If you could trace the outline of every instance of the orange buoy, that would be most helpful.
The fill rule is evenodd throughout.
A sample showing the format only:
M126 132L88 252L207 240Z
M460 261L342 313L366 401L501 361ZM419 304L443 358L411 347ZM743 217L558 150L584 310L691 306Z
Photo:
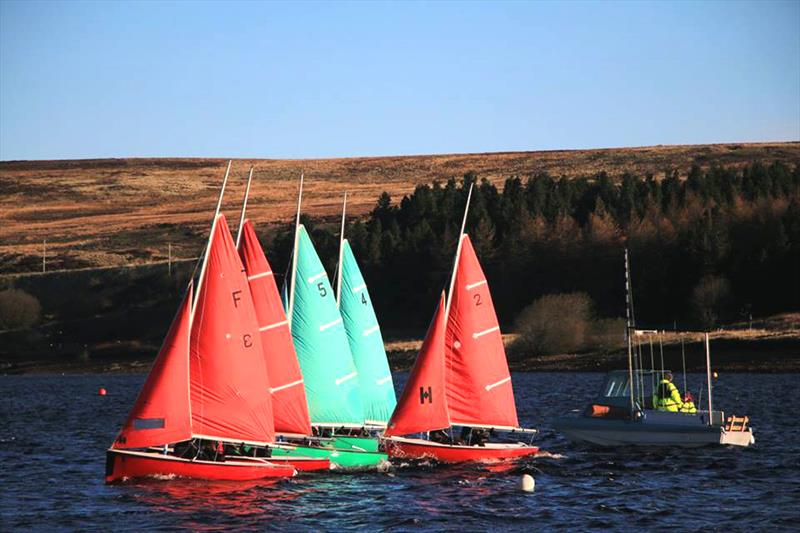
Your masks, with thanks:
M107 394L107 390L104 388L100 388L98 391L98 395L103 396L104 396Z

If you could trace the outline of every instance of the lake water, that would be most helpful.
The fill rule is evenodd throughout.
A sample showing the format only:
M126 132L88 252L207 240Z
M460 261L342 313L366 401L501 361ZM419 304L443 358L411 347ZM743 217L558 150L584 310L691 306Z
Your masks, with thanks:
M341 531L365 529L482 531L490 528L512 530L548 530L556 528L611 530L670 528L698 530L789 530L800 526L800 424L796 413L800 375L723 374L715 383L715 405L729 413L750 415L757 443L749 448L708 448L692 450L599 449L572 445L550 429L549 418L584 405L601 385L601 373L514 373L513 378L521 424L540 428L539 446L550 454L504 469L481 466L395 467L384 472L308 474L269 485L261 483L210 483L184 480L154 481L107 486L103 482L105 451L123 422L145 376L140 375L0 376L0 530L123 530L166 529L221 530L264 529ZM517 492L516 485L523 472L536 478L536 491L532 494ZM695 394L704 376L690 376ZM100 386L109 389L106 397L96 395Z

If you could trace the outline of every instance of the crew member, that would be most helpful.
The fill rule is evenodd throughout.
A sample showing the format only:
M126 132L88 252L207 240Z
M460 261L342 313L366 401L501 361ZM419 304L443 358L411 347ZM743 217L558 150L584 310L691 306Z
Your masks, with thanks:
M680 412L695 414L697 411L696 407L693 401L693 396L691 392L687 391L683 399L683 403L680 409Z
M679 412L683 405L681 396L677 388L672 382L673 377L671 372L667 371L663 373L663 378L657 387L653 396L653 405L656 410L675 412Z

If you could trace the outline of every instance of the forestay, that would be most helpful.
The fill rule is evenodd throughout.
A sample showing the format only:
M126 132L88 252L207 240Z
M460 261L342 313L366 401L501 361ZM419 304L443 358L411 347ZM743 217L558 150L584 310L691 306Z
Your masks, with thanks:
M370 423L386 424L390 417L397 403L391 374L378 321L372 305L368 289L357 263L348 241L342 240L340 303L340 309L354 363L358 373L360 390L366 421Z
M359 376L353 361L342 318L339 312L327 274L303 225L299 225L296 247L296 263L291 321L291 331L303 376L312 425L363 425L364 413L359 391Z

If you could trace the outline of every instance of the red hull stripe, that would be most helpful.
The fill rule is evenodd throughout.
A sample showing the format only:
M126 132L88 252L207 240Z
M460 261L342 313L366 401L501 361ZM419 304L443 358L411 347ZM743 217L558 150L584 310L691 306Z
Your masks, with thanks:
M268 462L260 462L228 461L224 462L194 461L151 453L133 452L110 450L108 456L106 483L127 479L167 476L212 480L232 480L241 481L271 478L287 478L296 475L296 469L290 465L280 465Z
M438 445L419 440L412 442L405 442L390 439L386 441L388 455L393 458L406 458L421 459L432 458L438 461L450 463L465 462L491 462L517 459L522 457L536 455L539 451L538 447L523 445L503 447L457 446Z

